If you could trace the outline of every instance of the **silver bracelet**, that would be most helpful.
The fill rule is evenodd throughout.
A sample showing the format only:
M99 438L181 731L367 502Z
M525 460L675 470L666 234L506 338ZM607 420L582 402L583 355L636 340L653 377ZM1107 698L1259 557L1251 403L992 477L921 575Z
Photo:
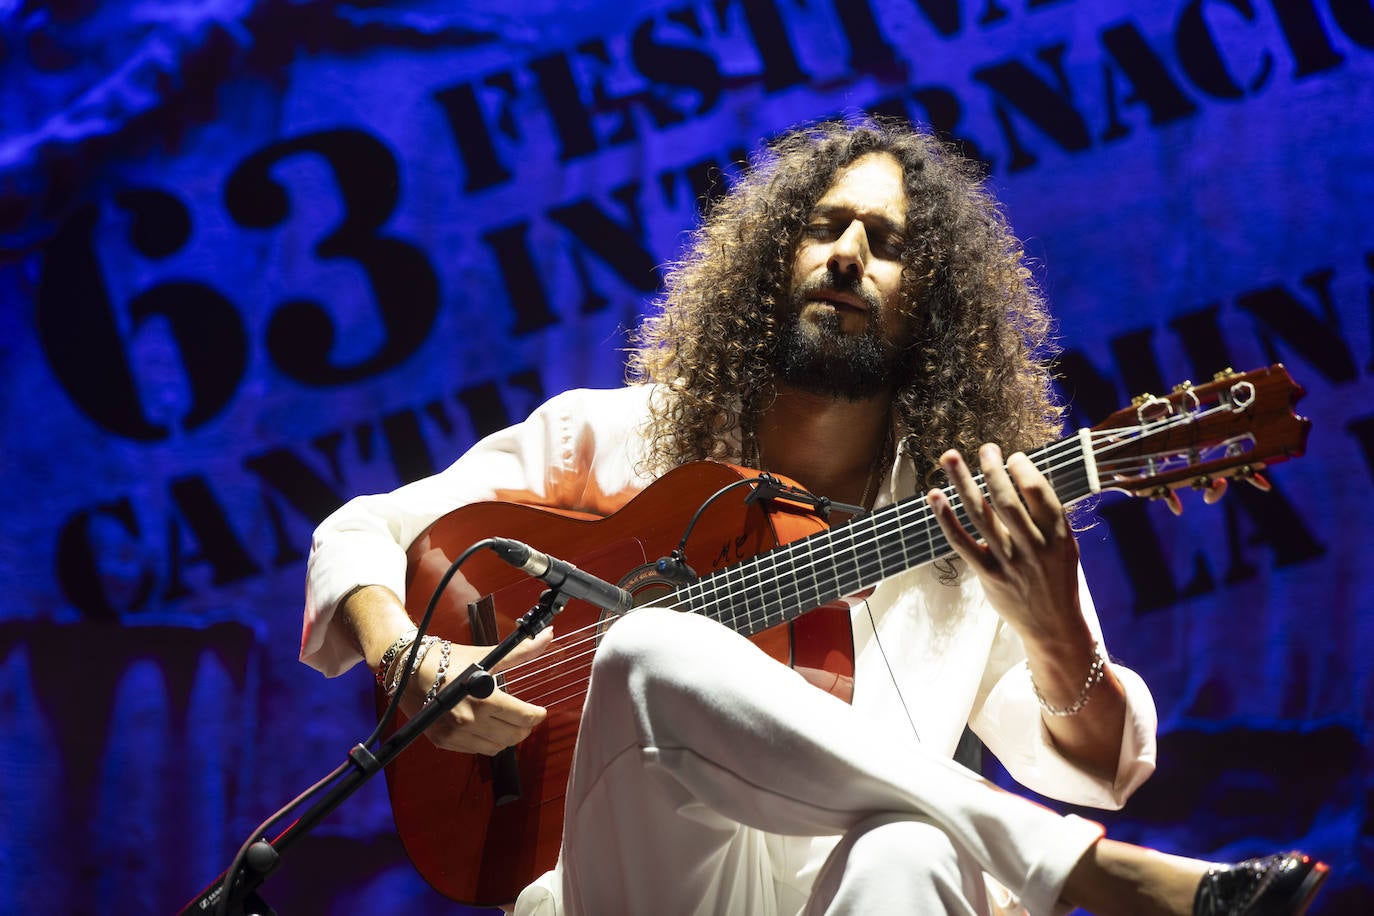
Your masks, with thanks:
M442 640L441 655L435 680L423 698L422 705L426 705L434 700L445 681L452 645L448 640Z
M390 682L386 689L387 695L392 696L399 689L405 669L403 662L407 653L400 654L393 664L390 676ZM420 646L410 667L410 676L413 677L421 665L430 648L438 638L434 636L428 635L420 638ZM413 644L409 651L413 651Z
M418 634L418 628L411 627L400 635L384 652L375 673L377 683L383 687L386 683L388 670L399 654L403 649L410 645Z
M1103 654L1099 644L1095 641L1093 645L1093 660L1084 683L1073 703L1063 707L1056 707L1048 702L1036 684L1027 661L1026 668L1032 689L1042 711L1049 716L1058 717L1066 717L1078 715L1088 704L1092 689L1103 679L1107 660Z

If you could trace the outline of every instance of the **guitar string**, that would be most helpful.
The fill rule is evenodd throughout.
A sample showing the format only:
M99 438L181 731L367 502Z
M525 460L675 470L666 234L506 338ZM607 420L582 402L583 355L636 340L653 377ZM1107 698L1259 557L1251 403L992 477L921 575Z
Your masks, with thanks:
M555 639L558 654L543 658L543 664L534 671L520 677L507 676L505 687L509 693L521 687L528 692L527 702L547 704L546 693L534 694L534 690L546 691L564 689L569 685L562 682L579 667L584 668L595 649L595 637L583 637L586 633L600 628L601 621L561 636L562 645ZM571 654L576 650L585 646L590 647L578 654ZM800 568L814 568L815 563L808 563ZM856 542L851 538L851 550ZM581 678L578 679L579 690Z
M930 526L933 515L922 500L903 500L895 512L872 516L805 540L801 546L789 551L786 546L763 556L757 563L743 564L682 590L688 593L682 604L710 603L719 598L719 589L710 587L708 582L718 578L732 591L731 573L741 579L741 584L751 588L777 583L763 578L768 562L777 565L795 558L795 554L807 551L814 553L819 545L830 559L842 553L844 547L852 547L870 528L879 534L869 543L881 543L893 528L910 529L911 523L901 517L912 508L911 503L916 501L917 524ZM1045 448L1037 459L1050 462L1042 469L1052 473L1066 466L1064 462L1054 463L1064 450L1079 444L1070 439ZM872 581L876 570L878 579L882 578L883 557L875 555L873 563L856 566L860 581L853 587L860 588ZM948 486L944 491L951 499L960 522L966 530L970 528L967 511ZM743 610L726 619L718 618L736 628L741 616L751 621L753 616L747 595ZM979 491L986 497L985 482L981 476L975 479ZM919 557L918 564L936 557ZM742 567L756 567L757 572Z
M807 552L813 554L821 550L830 560L847 549L851 552L856 551L860 543L858 537L860 533L856 530L850 531L851 526L847 525L841 529L837 529L835 533L841 532L848 537L848 543L844 543L844 538L830 538L831 543L823 548L820 542L828 539L819 537L805 539L809 544ZM556 670L556 666L560 665L566 668L569 662L583 664L582 660L595 648L576 656L569 657L568 652L584 644L587 640L582 640L560 647L561 653L554 664L546 663L541 669L529 673L535 675ZM783 581L785 577L774 576L772 580L764 579L762 569L752 584L746 580L746 585L753 588L761 587ZM1051 461L1055 460L1053 454L1055 447L1063 445L1070 446L1078 444L1076 440L1070 439L1046 448L1042 453L1042 459L1048 457ZM872 564L865 565L855 563L855 569L863 576L872 576ZM1121 431L1103 431L1094 435L1097 439L1119 438ZM929 519L922 518L921 522L926 529L928 544L935 529L929 523ZM1045 469L1052 471L1061 469L1067 465L1063 462L1047 464ZM711 597L720 592L720 588L710 591L702 590L702 598ZM739 621L741 614L735 614L727 621L722 618L722 622L734 623ZM981 478L976 481L980 491L985 493L984 482ZM922 507L918 509L918 514L925 515L930 513L923 503ZM811 567L813 580L815 564L807 564L801 568ZM745 619L752 622L752 616L747 609ZM888 521L899 521L901 513L899 511L894 518ZM1109 444L1108 448L1120 447L1123 443ZM877 565L877 571L881 574L882 564L880 560ZM600 625L596 624L586 629L595 629ZM727 591L736 592L736 588L730 587ZM956 501L956 511L962 508ZM905 558L905 544L902 543L904 558ZM1153 457L1160 457L1166 453L1160 453ZM1099 462L1099 464L1110 464L1113 462ZM908 527L904 522L898 527ZM919 565L924 559L917 563L908 565ZM549 680L545 680L544 685L548 684ZM881 527L874 525L875 530ZM882 540L880 535L876 540ZM507 685L514 687L513 683ZM553 702L560 702L558 699Z
M822 548L820 542L827 539L819 537L805 539L809 542L816 542L808 547L808 552L812 554L819 552L823 552L829 560L847 550L853 554L860 544L858 531L846 531L850 527L846 525L844 529L837 529L848 536L848 543L844 543L844 538L831 538L832 543ZM570 656L568 652L586 644L588 640L580 640L570 644L566 644L560 647L560 654L552 663L546 662L543 667L527 675L526 680L531 676L557 671L560 666L565 669L571 664L585 665L584 659L594 652L594 645L587 651L575 656ZM782 581L785 577L774 576L772 580L764 579L761 571L753 584L746 581L746 585L756 588ZM863 564L855 563L855 569L860 572L861 576L872 576L872 564ZM921 519L927 534L927 543L929 544L935 528L930 525L928 519ZM550 678L531 686L547 688L554 679ZM1066 466L1062 461L1058 463L1047 465L1047 469L1058 470ZM803 569L810 567L812 571L813 583L815 578L814 574L815 564L809 563L799 567ZM740 615L736 614L728 621L723 619L722 622L736 622L740 619ZM519 679L508 679L508 688L513 689L515 685L514 681ZM984 482L980 479L978 484L980 491L985 493ZM599 622L584 629L595 630L600 626ZM928 513L928 508L921 507L918 511L923 515ZM881 574L882 564L880 560L877 565L878 574ZM904 560L909 560L906 556L905 544L902 543ZM564 637L566 643L567 637L578 635L577 631ZM542 698L538 700L531 697L530 702L542 702ZM752 623L752 614L744 618ZM562 702L563 698L551 701L555 703ZM569 673L565 670L561 673L562 677ZM574 689L580 689L580 680ZM1113 434L1107 434L1098 438L1109 437ZM703 597L707 597L709 593L703 591ZM898 527L908 527L904 522ZM734 592L734 587L728 590ZM881 526L872 526L876 529ZM897 513L899 519L901 513Z
M882 513L885 517L868 526L860 523L873 520L873 515L792 543L806 546L791 552L810 556L822 551L828 560L847 550L855 556L854 570L865 581L876 573L882 578L883 563L881 556L866 564L857 561L858 549L882 542L889 532L883 529L911 529L910 522L901 517L916 504L917 523L926 532L927 555L912 563L907 555L905 539L898 538L897 543L902 547L904 569L936 559L933 538L939 523L931 525L934 516L922 499L909 499L895 505L896 512ZM571 664L585 665L581 660L594 653L596 638L580 636L584 631L598 629L602 624L598 623L555 639L558 655L556 659L526 673L523 678L514 677L513 673L536 665L544 656L515 666L504 672L507 688L511 689L523 682L528 690L548 686L549 680L528 684L531 678L557 671L560 666L565 669ZM1033 460L1043 473L1049 474L1081 464L1081 440L1076 436L1045 446ZM1130 446L1145 434L1140 426L1090 431L1090 441L1100 445L1102 455ZM1177 449L1144 456L1132 456L1127 460L1098 459L1097 468L1113 470L1125 467L1149 467L1150 462L1181 454ZM766 562L740 564L760 567L751 583L746 576L743 583L748 591L784 582L795 583L795 575L776 575L766 579ZM738 596L739 589L729 582L730 576L715 574L707 579L722 578L725 583L723 587L701 588L697 601L714 602L723 592ZM1175 420L1164 421L1148 434L1155 435L1164 428L1184 422L1194 422L1199 418L1228 408L1219 406L1200 413L1189 414ZM949 497L961 524L969 528L967 511L949 486L943 489ZM746 598L744 612L718 618L728 625L737 624L742 619L755 623ZM860 527L872 528L877 536L868 541L860 541ZM986 497L986 482L982 475L977 475L974 480L978 490ZM571 658L568 653L589 644L592 648ZM797 568L810 568L815 591L815 563L808 563ZM1070 454L1071 460L1062 460L1066 452ZM692 590L697 583L680 591Z
M546 705L559 703L580 696L596 645L595 637L571 640L565 636L556 654L542 660L523 678L514 678L505 685L509 692L523 691L528 702ZM756 629L761 623L754 618L753 612L746 608L744 613L721 619L725 625L737 627L741 618ZM805 600L796 602L796 606L809 606L820 601ZM767 580L761 576L755 577L759 587L767 586ZM762 624L769 621L766 607ZM584 629L589 631L599 629L599 624ZM823 551L829 557L833 557L832 551ZM565 694L555 699L554 692ZM580 647L583 651L575 653Z

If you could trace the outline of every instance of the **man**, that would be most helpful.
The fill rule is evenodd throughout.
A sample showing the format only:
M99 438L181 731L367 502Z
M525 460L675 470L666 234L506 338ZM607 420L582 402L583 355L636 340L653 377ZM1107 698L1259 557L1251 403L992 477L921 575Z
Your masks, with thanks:
M1065 512L1045 479L1019 450L1053 438L1059 417L1042 361L1048 318L1006 222L967 164L928 136L895 126L830 124L784 136L714 209L669 279L660 312L647 321L631 363L637 384L612 392L571 392L553 399L522 424L486 439L445 472L385 496L357 498L320 526L311 559L302 659L333 675L362 659L388 681L414 637L402 603L406 547L436 518L469 501L500 498L609 515L665 470L691 460L717 458L783 475L834 501L873 508L929 487L942 470L968 512L976 537L959 525L947 494L931 488L926 497L958 559L896 574L853 607L857 663L852 707L821 692L726 628L694 615L642 608L612 626L597 655L570 781L560 867L520 897L517 913L1051 912L1068 903L1102 912L1302 912L1327 869L1296 853L1222 870L1103 839L1098 824L1060 816L993 787L948 762L966 722L1019 781L1042 793L1080 804L1118 808L1153 769L1155 713L1147 688L1132 671L1108 662ZM520 742L543 719L544 709L502 693L463 703L429 733L442 748L486 754ZM441 652L427 651L402 704L412 714L440 678ZM483 647L444 646L441 660L457 671L486 654ZM986 499L962 454L977 452ZM519 653L526 660L549 646L548 633Z

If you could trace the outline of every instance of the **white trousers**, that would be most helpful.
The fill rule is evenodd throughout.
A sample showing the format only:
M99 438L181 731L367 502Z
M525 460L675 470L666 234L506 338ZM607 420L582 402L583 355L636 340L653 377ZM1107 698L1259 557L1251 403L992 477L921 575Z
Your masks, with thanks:
M560 862L562 912L568 916L614 916L618 914L767 914L797 912L797 862L777 861L775 835L838 837L802 908L806 914L924 914L989 912L984 872L1013 892L1032 915L1060 911L1059 891L1071 869L1102 832L1100 824L1058 815L923 750L910 733L879 734L844 702L823 693L736 634L700 616L641 608L610 628L594 667L566 801L564 839Z

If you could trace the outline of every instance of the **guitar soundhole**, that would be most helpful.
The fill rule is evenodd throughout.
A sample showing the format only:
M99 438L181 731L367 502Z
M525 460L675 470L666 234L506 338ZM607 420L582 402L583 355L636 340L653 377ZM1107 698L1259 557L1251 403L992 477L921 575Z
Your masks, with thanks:
M678 588L695 581L695 577L688 573L665 574L663 568L665 560L639 566L632 570L619 581L618 585L633 596L635 608L650 606L663 606L671 603L667 600ZM600 619L597 639L598 643L606 631L622 614L602 611Z

